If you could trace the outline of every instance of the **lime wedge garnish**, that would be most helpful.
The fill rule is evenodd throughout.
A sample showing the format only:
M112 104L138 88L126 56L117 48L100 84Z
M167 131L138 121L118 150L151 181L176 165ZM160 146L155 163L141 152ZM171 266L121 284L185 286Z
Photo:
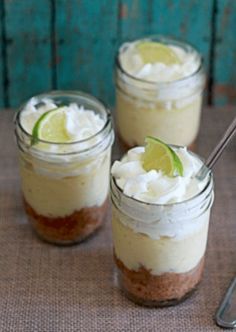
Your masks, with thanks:
M66 131L66 117L64 107L59 107L48 111L41 115L41 116L37 121L34 126L32 132L32 137L31 144L36 144L40 140L47 141L53 143L65 143L71 141Z
M142 59L145 64L150 63L162 63L166 65L180 64L180 60L178 57L171 48L163 44L157 42L147 41L143 41L145 42L140 42L137 46L138 51Z
M154 170L161 171L166 175L172 177L178 175L183 176L183 166L181 160L172 148L163 142L156 138L148 136L145 141L146 141L145 151L142 157L143 167L146 171Z

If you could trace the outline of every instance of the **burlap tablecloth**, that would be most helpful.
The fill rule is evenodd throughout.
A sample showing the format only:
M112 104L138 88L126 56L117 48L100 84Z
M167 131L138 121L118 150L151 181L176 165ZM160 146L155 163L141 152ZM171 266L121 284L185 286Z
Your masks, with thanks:
M97 235L81 245L68 247L58 247L41 242L35 235L27 223L21 202L20 187L12 124L13 112L0 112L0 332L50 331L54 332L67 331L151 331L205 331L216 331L221 330L214 324L214 313L230 281L236 273L236 147L235 139L214 169L216 195L211 220L205 272L203 281L198 291L187 301L175 307L160 309L141 308L128 301L116 287L112 257L112 249L110 223L105 226ZM198 143L199 151L202 156L207 156L216 141L236 113L232 108L223 109L205 109ZM120 152L116 146L114 156L118 156Z

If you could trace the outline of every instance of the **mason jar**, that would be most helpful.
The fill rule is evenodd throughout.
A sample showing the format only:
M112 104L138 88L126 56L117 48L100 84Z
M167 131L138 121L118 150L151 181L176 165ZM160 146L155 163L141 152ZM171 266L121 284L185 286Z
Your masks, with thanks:
M109 177L111 149L114 138L110 112L100 101L89 95L81 92L67 91L54 91L34 97L20 108L15 119L15 131L19 154L20 173L25 210L29 221L40 238L52 243L65 245L80 242L95 232L103 223L106 219L109 204L108 203ZM32 144L32 133L27 132L22 123L22 115L25 110L26 106L34 102L36 108L46 101L51 102L59 107L74 104L81 106L92 111L105 121L102 129L94 135L83 140L70 143L55 143L38 139L38 144Z
M171 204L158 204L146 203L125 195L112 175L111 182L112 216L112 227L114 251L114 258L120 287L126 296L135 303L146 306L166 306L176 304L189 296L197 287L201 279L204 266L204 260L208 234L208 229L211 207L214 199L212 174L210 174L204 189L193 197L185 201Z
M152 136L157 137L167 143L182 146L186 146L194 150L195 142L199 129L204 87L206 79L201 55L189 44L174 39L161 36L153 36L155 37L146 38L123 44L118 51L116 58L116 114L117 128L120 139L127 148L144 145L145 136ZM153 75L152 64L148 64L152 78L150 79L146 76L141 78L138 70L143 68L140 63L140 59L134 51L138 45L145 42L150 43L158 43L172 48L182 57L183 67L177 65L163 67L168 69L166 73L161 65L160 74ZM171 69L177 72L180 78L171 78ZM180 70L185 70L182 74ZM170 76L169 80L167 74Z

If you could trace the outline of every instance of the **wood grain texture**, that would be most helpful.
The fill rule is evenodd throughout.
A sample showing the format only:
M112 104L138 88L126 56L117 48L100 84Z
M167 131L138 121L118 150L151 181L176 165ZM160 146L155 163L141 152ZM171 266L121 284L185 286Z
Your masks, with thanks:
M209 59L209 51L211 35L211 20L213 0L204 1L192 0L168 0L164 1L156 0L149 1L135 0L123 0L121 3L120 29L121 33L121 40L123 40L138 38L150 34L162 34L176 37L192 44L202 53L206 64L208 67Z
M57 67L57 87L60 89L78 89L92 94L107 102L111 103L113 99L113 70L114 58L117 40L117 19L118 5L116 0L111 1L103 0L91 2L86 0L80 1L73 1L59 0L55 2L56 10L55 22L56 26L56 41L57 47L56 51Z
M217 0L216 28L216 41L215 46L214 69L214 79L215 83L214 88L214 103L221 105L228 103L236 103L236 1L228 0Z
M152 34L150 22L151 24L152 8L152 1L132 0L119 0L119 10L118 33L118 40L119 44L128 40L133 40L140 37Z
M173 0L163 1L153 0L153 4L151 26L151 30L156 33L174 36L193 45L203 56L207 69L209 64L209 58L211 35L212 34L211 27L211 20L213 4L213 0L202 1L196 0Z
M90 93L100 98L110 105L114 106L114 90L113 73L115 53L122 42L155 34L161 34L174 36L192 44L200 51L203 56L207 70L210 75L209 90L209 100L216 104L236 103L236 0L208 0L204 1L194 0L101 0L88 1L83 0L0 0L0 109L4 106L16 107L31 96L53 88L66 89L79 89Z
M50 27L51 11L50 0L36 0L28 1L6 0L5 6L6 37L8 41L6 46L7 58L7 66L9 85L8 95L11 106L16 107L26 99L35 94L51 89L51 38Z
M207 74L209 75L211 47L212 24L211 26L213 5L214 0L203 1L193 0L167 0L163 1L157 0L148 1L138 0L122 0L120 6L120 13L121 13L119 22L120 40L122 41L129 40L155 34L171 36L187 42L191 44L202 54ZM208 92L208 87L206 87L206 96Z

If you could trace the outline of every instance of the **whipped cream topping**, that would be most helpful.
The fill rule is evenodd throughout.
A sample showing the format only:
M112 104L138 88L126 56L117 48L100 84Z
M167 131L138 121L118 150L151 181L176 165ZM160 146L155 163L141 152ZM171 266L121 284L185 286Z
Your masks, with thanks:
M92 110L85 109L84 106L80 106L75 103L72 103L67 106L63 106L63 110L66 118L65 125L64 129L72 142L83 140L88 138L94 135L100 131L103 127L105 122L101 117ZM59 106L54 103L49 99L44 99L39 103L36 98L31 98L29 102L26 105L21 115L21 123L24 129L30 134L32 134L33 127L38 119L46 112L54 109Z
M31 147L31 143L29 140L29 147L32 154L34 154L38 151L43 151L52 153L52 155L47 155L47 160L69 160L76 159L77 155L68 156L65 154L75 153L98 146L99 151L103 151L108 145L110 140L113 141L113 134L104 136L103 130L106 120L105 116L104 118L99 114L95 113L95 111L87 109L82 105L81 106L75 103L71 103L68 105L58 105L48 98L38 100L36 97L32 97L21 112L20 117L20 122L25 131L31 135L35 124L40 117L46 112L54 109L60 107L65 115L65 122L63 130L64 130L69 138L69 144L65 144L49 143L51 142L45 143L41 141ZM58 157L54 154L61 154ZM84 157L81 154L80 159ZM90 154L89 150L86 154ZM86 159L87 156L83 155Z
M111 172L116 183L112 190L112 196L115 202L117 200L119 208L114 208L113 216L123 224L137 233L145 234L152 239L158 239L165 237L181 240L195 233L200 232L208 225L210 209L214 199L212 178L208 178L203 181L198 181L194 176L202 165L202 161L185 149L187 148L176 148L174 149L183 163L184 173L182 177L179 176L172 178L165 175L161 172L153 170L147 172L143 169L141 159L145 149L142 147L137 147L128 151L121 161L117 161L113 164ZM145 203L153 203L144 205L133 200L128 200L122 195L120 196L117 186L120 188L125 195ZM202 195L196 195L202 192ZM209 186L207 184L210 179ZM204 191L201 190L206 187Z
M165 175L160 171L153 170L146 172L142 166L142 155L144 152L144 147L137 147L128 151L128 153L123 157L121 161L117 161L113 164L111 172L116 181L117 185L121 188L125 195L147 203L160 204L166 204L182 202L194 196L202 190L206 186L207 179L200 182L194 177L202 164L201 160L197 158L192 154L188 152L186 148L173 148L182 162L184 171L183 176L170 177Z
M72 100L77 101L62 105L63 100L70 99L64 96L55 98L52 93L52 98L39 96L31 98L18 113L16 119L16 136L21 156L22 168L32 170L33 174L32 179L37 175L52 179L60 179L72 177L77 177L81 178L81 182L85 187L87 182L97 177L97 171L103 179L103 169L107 172L110 164L110 154L114 136L109 114L101 104L95 100L90 100L89 96L85 98L80 98L79 92ZM32 144L32 132L36 122L45 112L58 108L64 113L63 129L71 139L64 143L56 143L46 142L39 140L36 144ZM84 99L87 102L83 104ZM87 107L82 105L88 105Z
M151 82L169 82L181 79L182 78L187 77L196 72L199 67L200 63L200 58L197 52L193 50L188 52L181 48L177 46L167 45L176 55L181 62L178 64L167 65L163 63L158 62L154 63L144 63L138 51L136 46L138 42L133 42L131 43L126 43L121 47L120 51L119 58L121 65L126 72L131 75L137 78L145 80Z

